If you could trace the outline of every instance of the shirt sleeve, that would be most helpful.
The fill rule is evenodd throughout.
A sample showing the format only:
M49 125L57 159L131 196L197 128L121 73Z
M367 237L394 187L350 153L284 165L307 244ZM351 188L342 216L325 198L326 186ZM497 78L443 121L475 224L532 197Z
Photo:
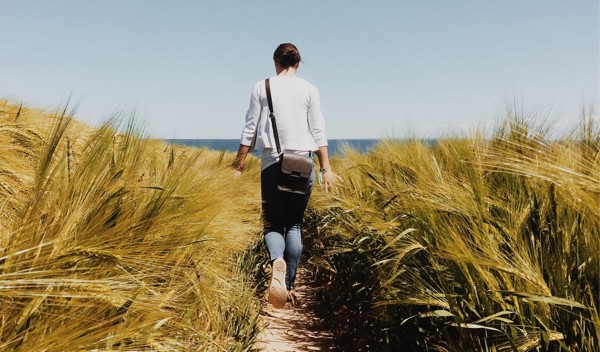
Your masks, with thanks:
M311 93L309 106L308 111L308 125L314 141L318 147L327 146L328 144L327 138L325 132L325 122L324 118L320 109L320 98L319 93L316 87L313 87Z
M240 144L247 146L254 146L256 137L257 127L259 121L261 109L260 94L260 82L254 85L251 97L250 104L249 108L246 115L246 123L242 132Z

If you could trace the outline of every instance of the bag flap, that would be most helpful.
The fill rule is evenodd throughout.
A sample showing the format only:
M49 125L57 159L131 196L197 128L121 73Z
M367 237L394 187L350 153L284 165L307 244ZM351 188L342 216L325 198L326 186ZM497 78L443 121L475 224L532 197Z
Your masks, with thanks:
M286 174L299 173L301 178L309 178L312 170L313 164L313 159L310 157L301 155L293 154L285 154L285 153L280 156L281 160L281 171Z

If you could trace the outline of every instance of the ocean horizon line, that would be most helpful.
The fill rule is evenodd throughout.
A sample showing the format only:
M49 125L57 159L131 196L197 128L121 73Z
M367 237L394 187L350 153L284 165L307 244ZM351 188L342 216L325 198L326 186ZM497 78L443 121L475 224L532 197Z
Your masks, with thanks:
M205 148L218 151L224 150L230 152L237 152L241 140L239 139L163 139L164 141L178 145L199 148ZM347 145L364 153L383 139L373 139L366 138L362 139L358 138L355 139L328 139L328 151L330 155L334 155L338 154L343 146Z
M177 145L199 148L206 148L210 150L220 151L224 150L233 153L237 152L241 140L239 139L162 139L163 141ZM389 138L361 138L351 138L349 139L328 139L328 154L333 155L339 154L339 153L343 147L348 146L361 152L362 154L366 152L383 140L387 140ZM435 143L436 139L424 139L431 143ZM405 138L398 138L395 140L401 140Z

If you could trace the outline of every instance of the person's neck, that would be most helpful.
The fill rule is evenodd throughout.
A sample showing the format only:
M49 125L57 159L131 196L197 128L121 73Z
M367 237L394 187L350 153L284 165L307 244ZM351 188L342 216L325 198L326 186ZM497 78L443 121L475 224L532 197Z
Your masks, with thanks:
M278 76L293 77L297 77L296 74L296 70L295 68L290 66L289 68L284 69L277 73Z

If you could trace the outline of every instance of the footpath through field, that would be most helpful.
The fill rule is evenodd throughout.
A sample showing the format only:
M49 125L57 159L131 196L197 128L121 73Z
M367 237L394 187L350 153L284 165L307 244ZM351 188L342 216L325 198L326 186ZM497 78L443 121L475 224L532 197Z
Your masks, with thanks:
M297 274L296 293L298 301L294 307L288 302L283 309L275 309L269 304L264 305L261 314L261 319L266 328L259 337L259 341L254 347L254 351L282 352L295 351L328 351L333 349L333 335L325 330L323 321L318 316L320 302L316 297L318 288L314 283L311 272L300 267Z

